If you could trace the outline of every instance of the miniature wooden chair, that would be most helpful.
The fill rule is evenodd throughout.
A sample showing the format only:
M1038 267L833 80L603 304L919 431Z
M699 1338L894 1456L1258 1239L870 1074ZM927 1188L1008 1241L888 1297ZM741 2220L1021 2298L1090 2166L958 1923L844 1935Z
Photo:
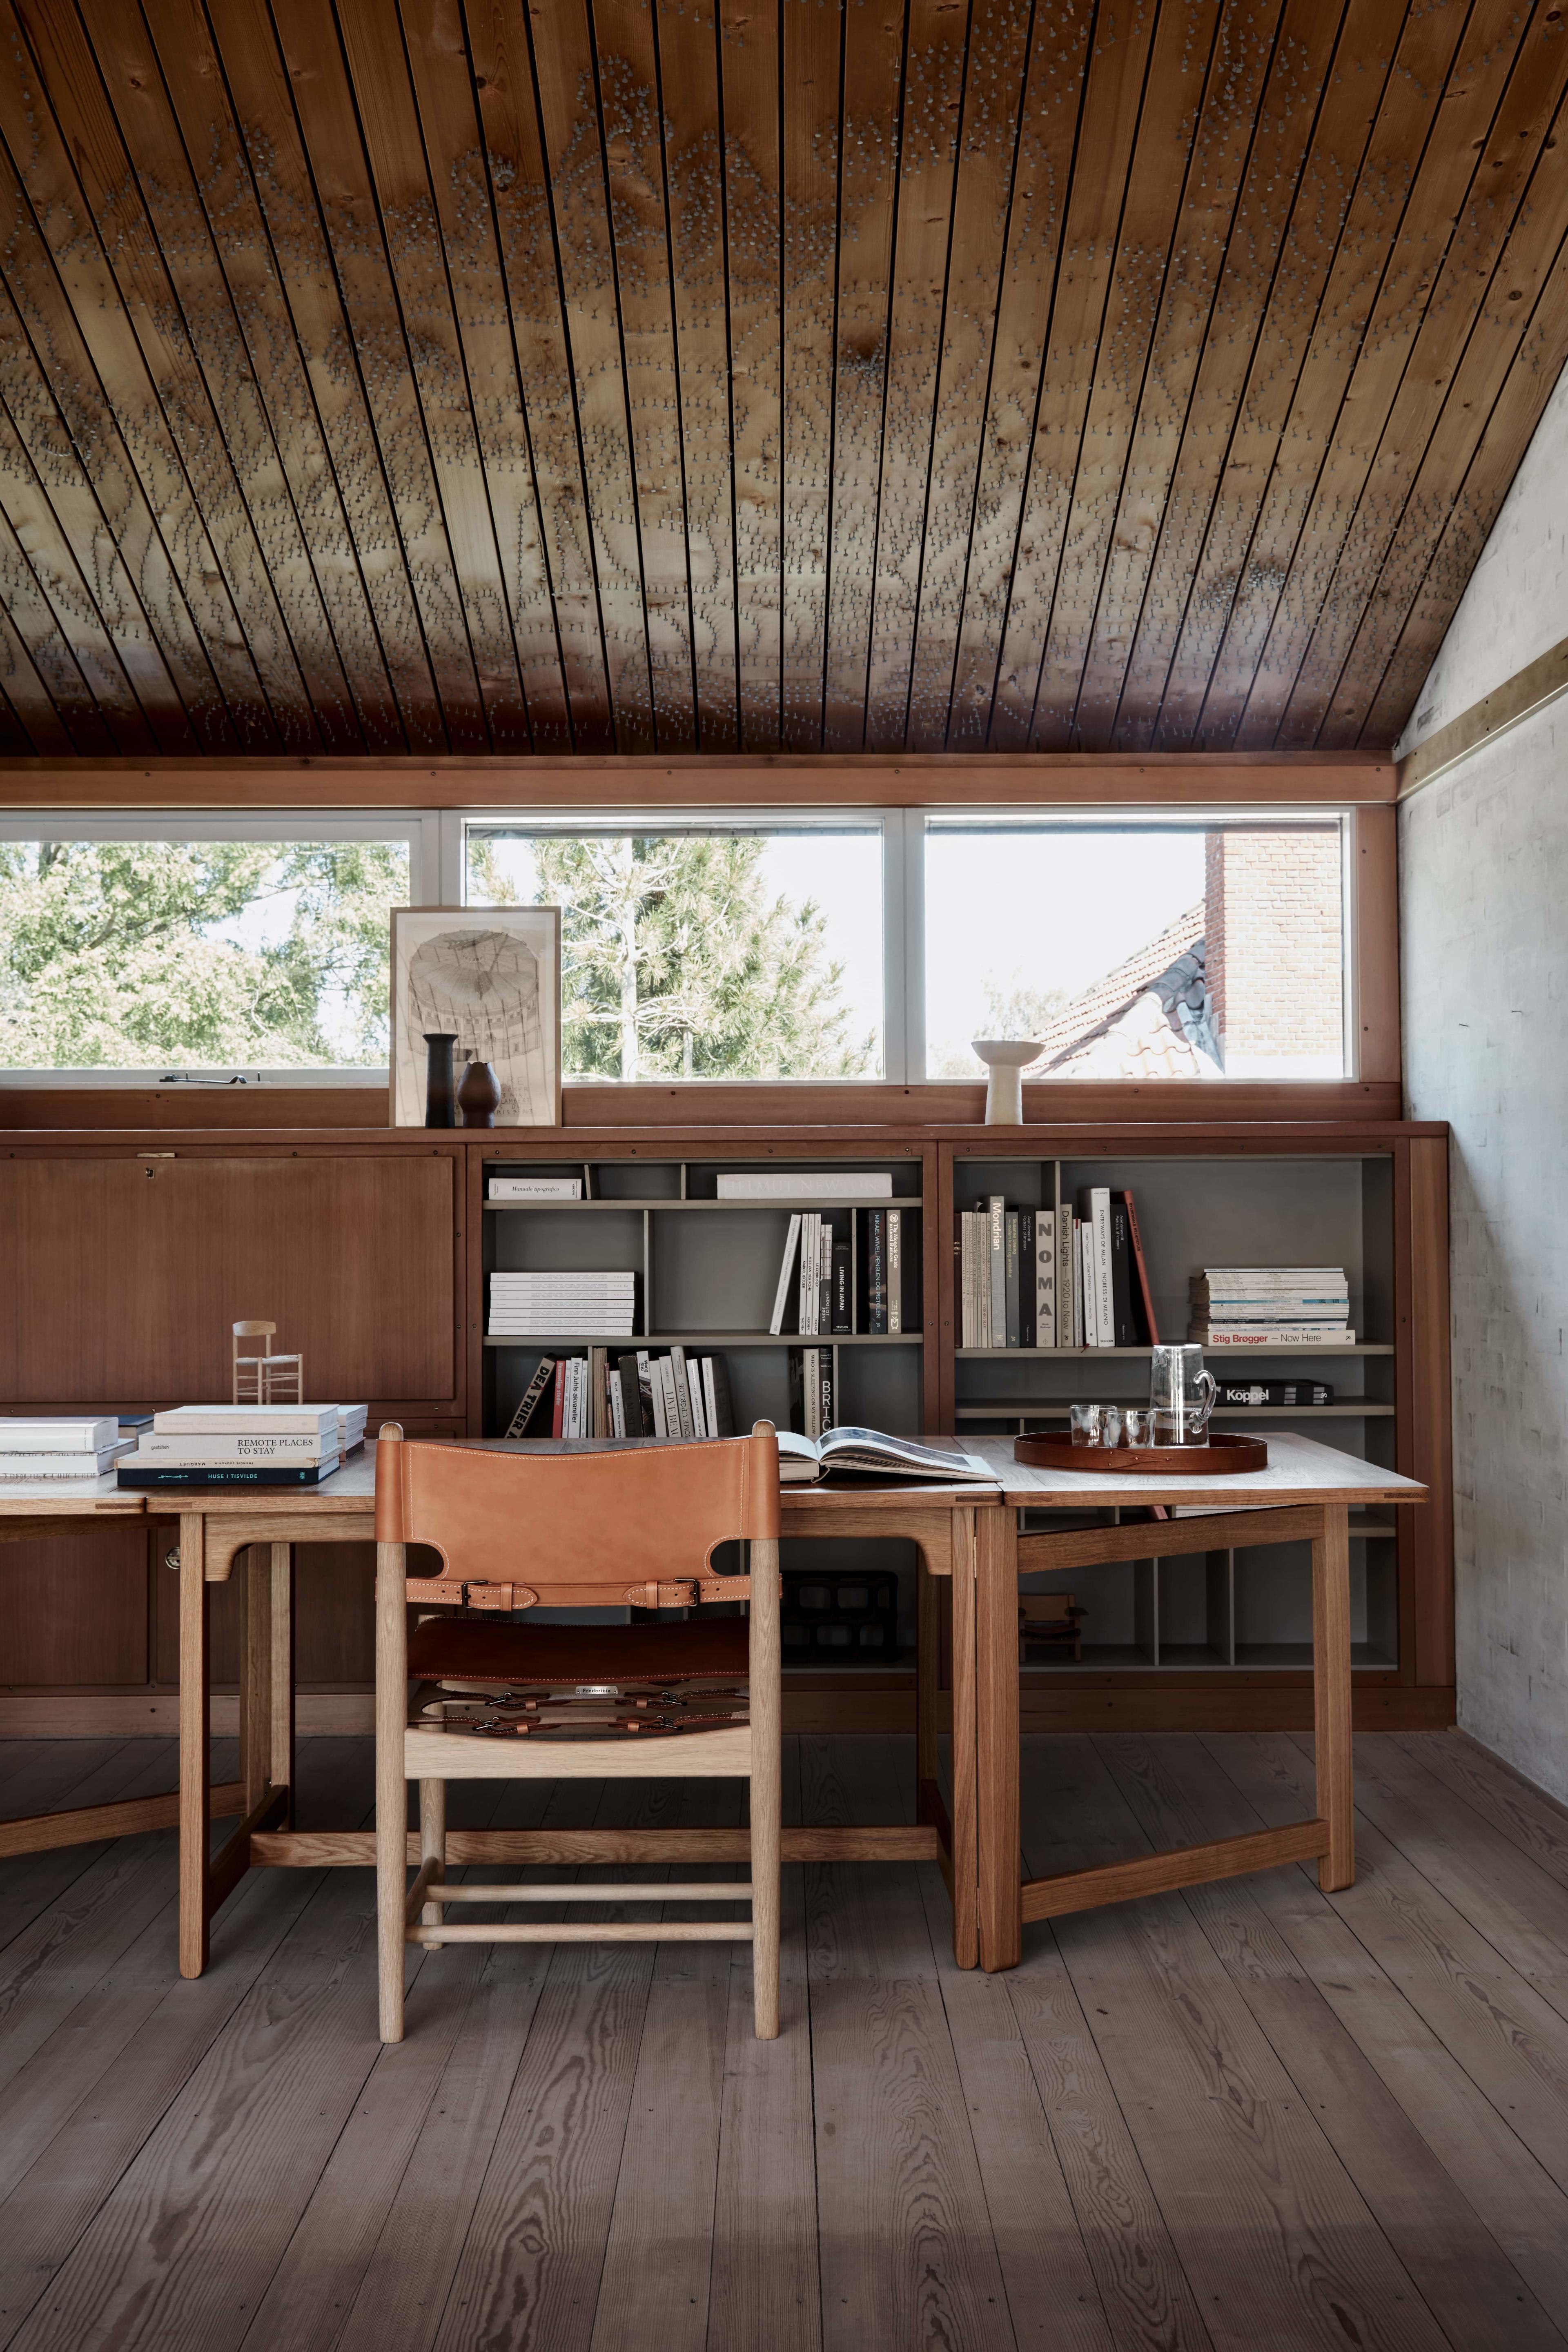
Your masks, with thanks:
M587 1453L519 1452L452 1442L411 1441L388 1422L377 1449L376 1800L381 2040L404 2037L404 1947L459 1941L751 1940L757 2037L775 2038L779 2029L780 1845L782 1801L778 1454L773 1427L758 1422L749 1437ZM618 1885L454 1885L446 1880L446 1783L448 1778L689 1778L746 1777L751 1787L750 1883ZM750 1902L750 1922L450 1925L447 1905ZM749 1600L749 1616L611 1625L520 1624L492 1617L429 1617L407 1633L408 1602L525 1610L535 1605L668 1608ZM406 1782L420 1783L420 1864L412 1885L406 1882ZM405 1560L408 1543L430 1544L443 1558L440 1577L409 1580ZM710 1565L717 1546L732 1539L749 1547L746 1574L715 1577ZM627 1831L626 1847L658 1854L658 1832Z
M302 1353L273 1353L268 1349L258 1354L241 1354L241 1341L258 1339L270 1342L279 1327L272 1321L243 1320L233 1324L232 1357L233 1402L238 1404L302 1403L304 1400Z

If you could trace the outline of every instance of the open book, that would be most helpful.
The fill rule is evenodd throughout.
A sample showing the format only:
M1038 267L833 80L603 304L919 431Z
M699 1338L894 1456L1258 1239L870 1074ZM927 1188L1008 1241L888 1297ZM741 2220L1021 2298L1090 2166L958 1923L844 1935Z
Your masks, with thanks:
M832 1474L847 1473L881 1479L897 1478L941 1483L995 1483L994 1473L984 1462L972 1455L949 1452L867 1428L836 1427L816 1441L783 1429L777 1433L781 1485L808 1484Z

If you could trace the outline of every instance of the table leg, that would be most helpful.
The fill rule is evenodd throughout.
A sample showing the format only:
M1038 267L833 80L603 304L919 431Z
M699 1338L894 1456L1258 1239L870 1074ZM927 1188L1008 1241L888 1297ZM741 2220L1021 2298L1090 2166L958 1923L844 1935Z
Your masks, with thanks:
M1328 1826L1329 1846L1319 1861L1320 1885L1325 1892L1349 1887L1354 1881L1352 1721L1350 1628L1348 1506L1331 1503L1323 1507L1322 1534L1312 1541L1314 1709L1317 1811Z
M295 1669L293 1601L293 1545L276 1542L269 1547L271 1652L270 1680L270 1781L273 1786L289 1791L281 1826L291 1831L295 1824Z
M976 1511L975 1670L977 1700L978 1937L980 1966L991 1971L1016 1966L1021 1958L1020 1764L1016 1512L1006 1504Z
M952 1881L954 1960L960 1968L973 1969L979 1957L976 1909L977 1883L975 1622L976 1520L991 1514L962 1507L952 1512Z
M239 1691L240 1776L245 1790L245 1810L247 1814L265 1796L271 1775L272 1668L270 1547L251 1546L245 1555L245 1633Z
M928 1571L923 1553L917 1553L917 1690L916 1726L917 1746L916 1769L917 1790L921 1790L938 1777L938 1700L940 1657L940 1623L937 1582Z
M209 1918L208 1801L210 1772L209 1606L205 1565L205 1518L201 1513L183 1514L180 1520L179 1760L179 1966L183 1978L199 1977L207 1963Z

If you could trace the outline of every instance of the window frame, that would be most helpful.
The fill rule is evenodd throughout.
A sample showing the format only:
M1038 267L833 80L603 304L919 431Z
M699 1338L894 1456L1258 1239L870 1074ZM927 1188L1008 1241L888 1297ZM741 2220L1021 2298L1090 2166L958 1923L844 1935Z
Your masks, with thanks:
M420 810L205 809L139 814L110 810L98 813L33 808L0 812L0 841L199 841L273 842L407 839L411 903L420 903L419 893L439 875L439 812ZM356 1065L258 1066L221 1066L170 1072L161 1064L140 1066L67 1067L0 1065L0 1090L101 1089L185 1087L205 1091L233 1087L387 1089L388 1066Z
M940 1087L952 1083L926 1076L925 857L928 833L953 824L1001 830L1077 824L1101 829L1180 822L1184 829L1338 824L1341 839L1344 1069L1339 1081L1271 1080L1281 1087L1360 1083L1363 1057L1362 903L1359 803L1244 803L1041 802L934 802L896 805L800 802L635 805L514 803L416 808L208 807L154 811L12 808L0 812L0 840L408 840L411 905L465 906L468 827L658 832L689 827L741 833L842 830L879 834L882 845L883 1070L879 1079L698 1079L692 1087ZM59 1068L0 1066L0 1090L147 1088L151 1087L385 1089L389 1075L380 1065L169 1072L150 1066ZM612 1093L621 1081L598 1080L595 1087Z

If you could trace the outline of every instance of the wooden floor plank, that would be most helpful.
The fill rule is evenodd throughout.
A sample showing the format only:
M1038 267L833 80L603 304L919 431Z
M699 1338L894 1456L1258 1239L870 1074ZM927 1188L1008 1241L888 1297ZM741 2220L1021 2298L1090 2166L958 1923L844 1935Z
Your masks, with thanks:
M1395 2346L1440 2352L1446 2338L1179 1895L1164 1895L1056 1921L1057 1940L1215 2347L1281 2344ZM1148 1843L1089 1740L1054 1740L1026 1774L1025 1846L1032 1873L1103 1863Z
M774 2042L759 2042L754 2035L751 1969L739 1953L731 1970L706 2352L731 2352L765 2342L773 2352L821 2352L821 2326L804 1865L791 1864L782 1872L781 2031ZM784 1820L793 1826L801 1821L800 1742L784 1740Z
M702 2352L707 2339L725 2049L731 1975L742 1974L750 1989L747 1946L698 1942L657 1948L595 2312L592 2352L616 2352L642 2336L666 2352ZM740 1782L718 1780L686 1784L682 1826L731 1828L742 1820ZM748 1916L746 1906L679 1905L666 1917ZM733 1876L730 1869L706 1865L680 1872L684 1880Z
M648 1943L556 1947L435 2341L439 2352L470 2352L475 2345L505 2344L509 2352L588 2352L657 1948ZM680 1822L682 1786L674 1780L610 1786L595 1815L598 1826L674 1827ZM579 1876L605 1878L608 1898L617 1876L656 1874L586 1871ZM583 1906L579 1916L598 1917L598 1906Z
M1263 1874L1249 1884L1260 1907L1394 2096L1547 2311L1568 2310L1568 2200L1500 2113L1414 2008L1306 1870L1289 1869ZM1243 1775L1250 1735L1221 1735L1201 1744L1227 1777Z
M812 1982L934 1977L935 1964L915 1864L812 1864L805 1873L806 1918ZM908 1741L866 1734L845 1738L803 1734L798 1740L802 1820L815 1826L903 1824L913 1781Z
M1486 1819L1414 1761L1388 1744L1357 1743L1356 1801L1359 1811L1377 1826L1487 1940L1560 2011L1568 2016L1568 1888L1510 1842L1498 1837Z
M987 2222L984 2196L914 1865L835 1866L834 1876L855 1881L857 1922L852 1935L825 1934L826 1909L812 1910L809 1965L824 2346L831 2352L860 2352L867 2344L963 2346L965 2352L1012 2352L1014 2340L1002 2274ZM803 1800L807 1820L819 1819L814 1801L829 1784L855 1820L901 1819L900 1798L889 1777L893 1743L862 1738L802 1742ZM875 1972L851 1972L873 1954L879 1963ZM907 1766L908 1742L900 1742L898 1760Z
M505 1945L490 1949L418 2138L359 2285L336 2352L426 2352L437 2331L554 1952L544 1945ZM492 1824L499 1828L591 1826L600 1796L596 1785L584 1781L506 1783ZM469 1879L515 1878L510 1865L487 1865L465 1873ZM540 1872L541 1878L575 1874Z
M1568 2189L1568 2029L1549 2005L1363 1815L1358 1822L1358 1873L1356 1885L1331 1898L1334 1909L1562 2189ZM1226 1752L1226 1769L1265 1819L1282 1817L1311 1784L1311 1763L1286 1735L1260 1736Z
M1568 1885L1568 1809L1530 1782L1475 1740L1460 1732L1394 1736L1389 1743L1440 1780L1562 1885Z
M1565 2339L1295 1955L1268 1918L1263 1899L1269 1873L1188 1890L1185 1901L1382 2229L1458 2352L1492 2352L1502 2313L1517 2352L1559 2352ZM1157 1844L1245 1833L1257 1826L1257 1816L1212 1758L1190 1740L1127 1736L1095 1741L1125 1798Z

